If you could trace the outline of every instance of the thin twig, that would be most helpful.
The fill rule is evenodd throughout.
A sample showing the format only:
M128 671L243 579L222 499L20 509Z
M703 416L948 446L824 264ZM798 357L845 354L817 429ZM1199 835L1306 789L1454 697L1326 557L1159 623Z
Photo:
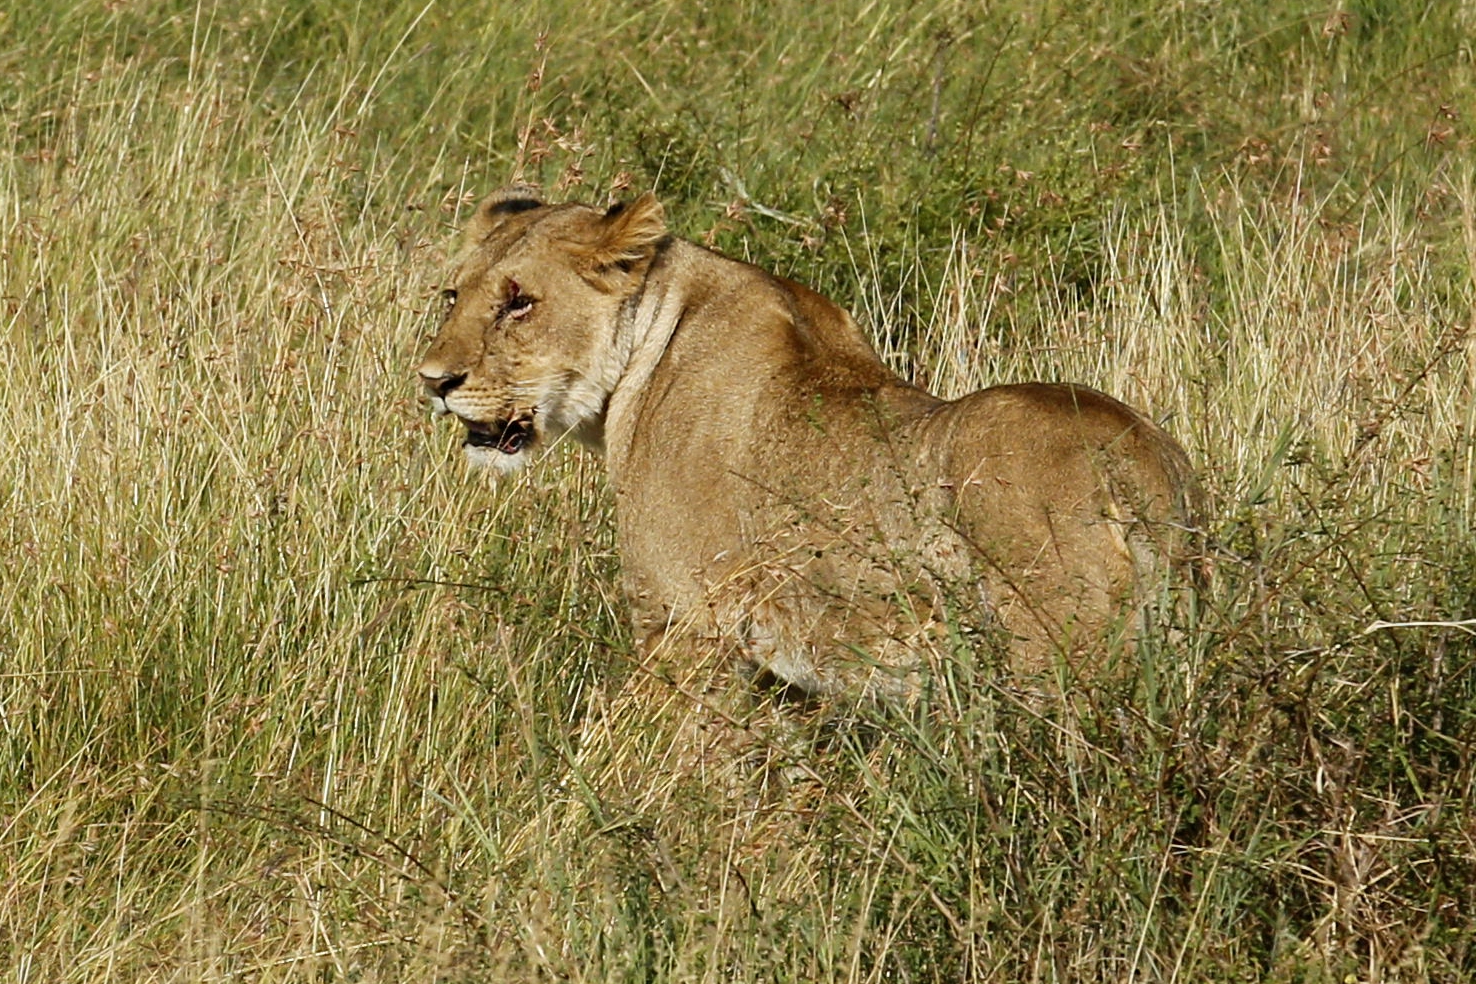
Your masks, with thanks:
M1362 634L1367 635L1379 630L1390 629L1415 628L1450 628L1457 629L1471 635L1476 635L1476 618L1454 621L1423 621L1391 622L1376 620L1364 629Z

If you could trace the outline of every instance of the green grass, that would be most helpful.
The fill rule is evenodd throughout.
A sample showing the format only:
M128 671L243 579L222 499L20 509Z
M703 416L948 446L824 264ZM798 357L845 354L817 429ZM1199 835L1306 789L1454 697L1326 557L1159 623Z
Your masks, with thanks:
M1473 324L1472 14L1453 5L1103 4L970 3L604 4L220 5L127 1L0 6L0 869L0 979L7 981L1465 981L1476 975L1476 624L1476 341ZM1128 671L1044 700L963 643L937 655L935 696L923 707L771 722L752 739L770 765L736 781L670 768L691 708L633 666L600 463L573 451L496 488L464 473L451 431L425 418L411 371L433 328L437 277L466 205L516 176L592 201L654 187L679 232L818 286L856 311L895 366L949 395L998 380L1063 377L1106 388L1164 419L1203 467L1217 568L1184 633L1151 641Z

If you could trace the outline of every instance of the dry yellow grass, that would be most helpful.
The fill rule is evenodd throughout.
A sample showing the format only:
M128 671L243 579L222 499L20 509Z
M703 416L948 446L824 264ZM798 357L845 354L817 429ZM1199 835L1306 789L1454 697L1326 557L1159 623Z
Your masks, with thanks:
M1476 576L1476 335L1470 331L1476 195L1459 125L1431 116L1427 172L1351 201L1341 181L1258 171L1206 130L1209 149L1155 196L1111 174L1083 192L1084 154L1035 179L1041 226L959 222L929 236L860 222L868 203L894 221L897 199L992 208L971 183L997 180L967 158L929 190L899 169L875 187L800 181L804 167L886 171L868 155L819 160L795 129L872 125L920 135L911 167L930 168L929 118L951 137L995 89L936 82L993 33L943 2L916 16L860 7L843 31L850 57L752 91L790 149L764 158L716 136L737 111L712 95L718 66L792 73L805 59L749 41L737 13L698 26L685 8L556 10L583 30L530 86L530 13L418 4L373 20L315 4L291 14L175 4L2 11L0 167L0 981L411 980L1461 980L1470 973L1476 862L1472 817ZM1214 502L1219 574L1183 644L1149 646L1134 673L1042 708L965 645L939 655L937 696L924 712L868 709L762 724L752 740L768 766L716 782L665 766L687 719L679 693L622 701L634 669L614 587L617 562L598 462L573 451L495 489L463 473L452 435L418 407L411 369L429 333L442 252L465 201L508 176L520 164L589 198L629 179L670 196L678 227L817 280L853 307L894 362L947 394L1000 379L1065 378L1096 385L1151 410L1201 461ZM998 48L1036 114L1059 113L1052 63L1101 88L1081 114L1151 105L1160 129L1113 124L1109 164L1130 175L1158 130L1188 128L1223 59L1280 65L1268 35L1197 54L1188 18L1157 61L1088 57L1089 48ZM850 222L791 227L697 185L705 156L748 173L751 194L847 199ZM692 104L633 47L619 73L599 43L635 31L692 56ZM1332 20L1287 48L1310 75L1350 64ZM1375 172L1378 145L1348 123L1343 173ZM1052 215L1100 232L1088 279ZM674 123L642 135L615 108L667 100ZM1389 42L1366 56L1389 80L1418 59ZM995 137L1019 149L1036 139L1005 106Z

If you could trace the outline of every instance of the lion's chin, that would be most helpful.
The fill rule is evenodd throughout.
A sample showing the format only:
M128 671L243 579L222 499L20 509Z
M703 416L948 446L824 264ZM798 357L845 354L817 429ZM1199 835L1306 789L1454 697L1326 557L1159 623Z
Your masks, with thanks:
M466 445L464 449L467 462L474 469L480 471L489 471L497 475L506 475L516 472L526 465L530 457L530 452L526 450L513 453L505 453L497 450Z

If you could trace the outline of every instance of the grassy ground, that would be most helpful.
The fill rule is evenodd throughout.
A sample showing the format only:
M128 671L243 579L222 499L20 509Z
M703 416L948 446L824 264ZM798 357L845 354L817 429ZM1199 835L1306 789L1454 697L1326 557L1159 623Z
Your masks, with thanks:
M530 980L1461 981L1476 975L1476 501L1472 12L1469 5L1192 3L1166 5L998 3L500 3L216 5L178 0L0 5L0 906L0 979L17 982ZM897 367L947 393L1006 378L1071 378L1111 390L1163 418L1204 467L1219 569L1185 637L1151 644L1125 677L1073 683L1070 700L1041 703L966 648L940 655L936 700L773 749L783 789L732 789L663 768L681 700L621 701L632 671L600 464L574 451L496 489L464 474L452 435L418 407L411 369L433 326L438 264L469 201L516 176L589 200L654 187L682 233L814 284L853 307Z

